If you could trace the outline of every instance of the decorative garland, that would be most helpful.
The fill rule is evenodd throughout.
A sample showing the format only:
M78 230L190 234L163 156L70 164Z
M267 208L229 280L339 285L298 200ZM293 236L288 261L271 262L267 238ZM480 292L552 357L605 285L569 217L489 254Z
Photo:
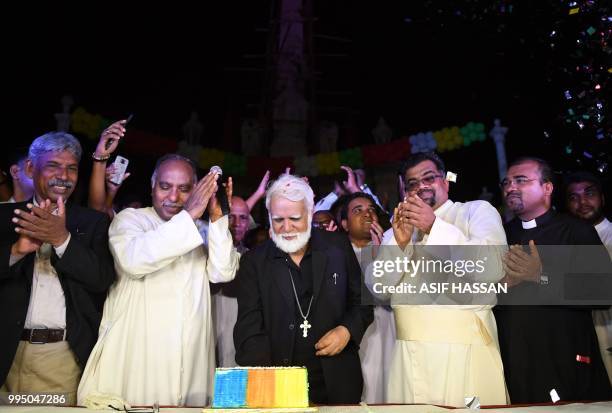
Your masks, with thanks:
M159 156L165 153L176 152L195 160L202 169L207 169L214 165L220 165L228 175L243 176L248 174L262 175L266 170L281 171L288 167L292 168L297 174L307 176L332 175L338 173L341 165L347 165L353 168L373 167L405 159L409 153L413 153L436 150L440 152L450 151L486 140L485 127L482 123L469 122L463 127L449 127L433 132L418 133L408 137L402 137L383 144L369 145L333 152L294 158L290 157L276 158L253 156L249 157L212 148L204 148L199 145L190 145L183 141L178 143L172 139L136 130L130 130L129 139L125 139L124 144L125 151L145 155ZM91 114L79 106L71 115L71 130L92 140L97 140L102 130L113 122L100 115Z

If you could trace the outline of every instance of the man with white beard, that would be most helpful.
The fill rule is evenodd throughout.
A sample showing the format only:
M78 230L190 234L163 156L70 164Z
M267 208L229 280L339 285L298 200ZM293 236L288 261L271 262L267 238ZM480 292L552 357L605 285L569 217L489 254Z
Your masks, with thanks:
M286 174L281 176L267 191L266 206L269 212L271 240L243 255L237 277L238 317L234 330L237 364L248 366L307 366L310 401L314 403L348 404L360 402L363 384L358 349L362 337L373 317L371 307L361 305L362 280L359 265L346 235L311 228L314 195L308 184L298 177Z

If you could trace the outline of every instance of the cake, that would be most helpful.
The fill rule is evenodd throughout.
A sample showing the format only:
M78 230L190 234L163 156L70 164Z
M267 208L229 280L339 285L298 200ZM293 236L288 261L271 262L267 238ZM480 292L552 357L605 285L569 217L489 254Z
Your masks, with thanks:
M219 368L215 369L214 390L212 408L300 408L308 407L308 391L307 370L303 367L238 367L236 368Z

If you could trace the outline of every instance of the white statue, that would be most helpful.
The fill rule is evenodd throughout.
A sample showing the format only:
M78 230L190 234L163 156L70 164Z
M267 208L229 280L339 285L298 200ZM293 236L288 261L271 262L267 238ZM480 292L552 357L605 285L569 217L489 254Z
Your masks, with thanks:
M307 118L308 104L294 81L287 78L286 87L278 96L274 101L274 137L270 151L272 156L305 156L307 152L306 147Z
M376 127L371 131L374 138L376 144L382 144L386 143L390 141L392 137L392 130L386 122L382 116L380 116Z
M71 113L70 112L72 107L74 103L74 99L68 95L64 95L61 100L62 108L62 113L56 113L54 116L56 120L56 131L68 132L70 128Z
M183 130L184 140L190 145L199 145L201 141L200 141L203 131L203 124L199 120L198 114L194 111L192 111L189 119L183 126Z
M249 156L258 155L261 147L261 143L262 129L259 124L257 120L252 118L248 118L243 120L241 127L241 144L242 152L245 156Z
M507 168L507 162L505 150L505 136L509 128L501 126L501 123L499 119L494 119L494 127L490 130L489 136L494 140L496 147L496 151L498 166L499 180L501 181L505 176Z
M323 153L334 152L337 150L338 132L338 126L335 122L327 121L321 121L319 128L319 138L320 152Z

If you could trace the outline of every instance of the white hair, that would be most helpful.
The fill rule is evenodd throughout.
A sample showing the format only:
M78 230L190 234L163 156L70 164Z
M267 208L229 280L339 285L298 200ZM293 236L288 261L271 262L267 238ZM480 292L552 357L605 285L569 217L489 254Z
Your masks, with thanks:
M71 134L64 132L49 132L35 139L30 146L28 156L35 163L43 154L50 152L58 152L69 151L79 162L82 155L82 149L78 140Z
M303 200L306 207L308 216L311 216L314 208L314 194L309 184L299 177L289 174L283 174L275 181L272 184L267 191L266 196L265 205L270 214L270 204L273 197L278 196L294 202L302 201Z

